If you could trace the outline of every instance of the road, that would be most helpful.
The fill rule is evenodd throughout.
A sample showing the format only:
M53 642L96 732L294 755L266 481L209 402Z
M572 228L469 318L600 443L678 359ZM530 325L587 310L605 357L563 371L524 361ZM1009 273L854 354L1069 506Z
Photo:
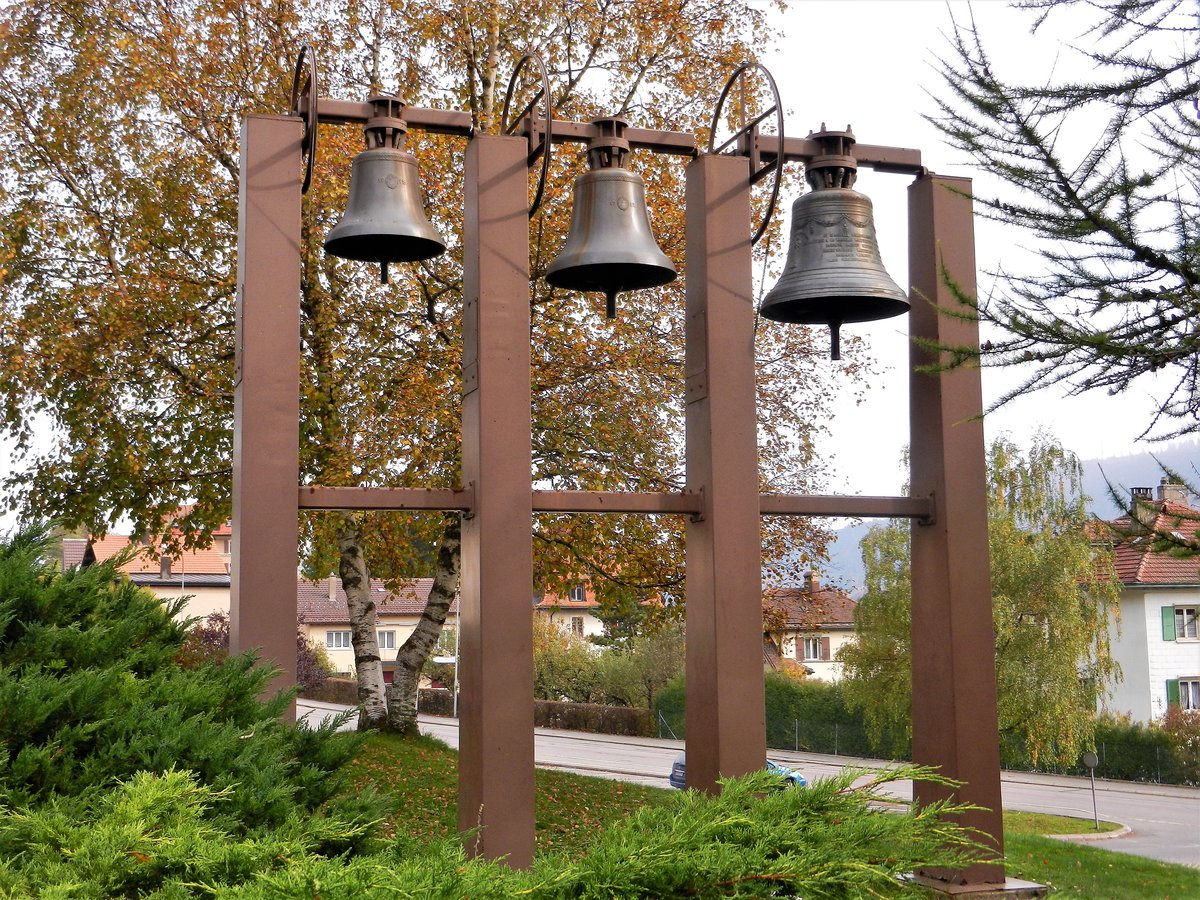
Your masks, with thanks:
M1101 848L1165 861L1200 867L1200 789L1173 786L1098 780L1096 784L1096 805L1099 818L1128 826L1129 832L1097 843ZM535 761L536 765L665 788L670 765L684 746L681 741L599 735L539 728L535 730ZM1093 814L1092 795L1088 778L1013 772L1002 773L1002 796L1005 809L1050 813L1090 820ZM772 750L771 758L803 772L810 779L834 774L846 766L887 767L884 761ZM456 748L458 744L457 720L422 716L420 729ZM322 717L343 708L301 699L298 703L298 716ZM897 782L895 797L911 801L911 783Z

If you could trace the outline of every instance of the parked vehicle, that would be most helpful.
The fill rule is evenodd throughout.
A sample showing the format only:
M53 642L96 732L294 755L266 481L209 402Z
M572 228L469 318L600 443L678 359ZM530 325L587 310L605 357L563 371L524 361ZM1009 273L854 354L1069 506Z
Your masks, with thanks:
M785 779L788 785L792 787L804 787L807 783L805 776L798 771L768 759L766 765L766 770ZM675 760L668 778L670 784L674 789L686 789L686 772L685 753L680 753Z

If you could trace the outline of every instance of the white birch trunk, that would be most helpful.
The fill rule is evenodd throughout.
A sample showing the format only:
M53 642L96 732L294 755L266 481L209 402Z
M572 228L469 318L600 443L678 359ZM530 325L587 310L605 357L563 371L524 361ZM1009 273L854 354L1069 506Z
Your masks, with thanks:
M384 690L383 670L378 646L376 604L371 592L369 571L362 550L359 529L353 519L347 515L338 538L340 555L339 572L348 605L360 712L358 726L359 730L387 727L387 702Z
M417 696L420 674L437 642L451 604L458 591L461 556L461 521L459 515L448 516L440 542L432 586L426 606L415 629L398 651L393 681L387 689L387 704L388 730L406 734L418 733L417 714Z

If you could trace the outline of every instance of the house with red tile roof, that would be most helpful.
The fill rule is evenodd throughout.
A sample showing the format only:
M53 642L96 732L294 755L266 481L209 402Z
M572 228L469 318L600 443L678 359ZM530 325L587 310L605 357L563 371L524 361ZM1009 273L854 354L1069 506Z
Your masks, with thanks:
M136 554L119 569L133 581L165 601L187 598L181 616L202 618L214 612L230 612L230 555L232 531L228 523L213 533L213 546L204 550L173 550L156 541L136 542L128 536L112 535L95 539L63 539L61 560L65 568L83 563L90 542L94 559L102 561L129 549ZM336 673L354 672L348 605L338 577L332 575L317 582L297 577L297 615L309 639L325 648ZM377 594L377 635L388 681L396 651L415 629L432 587L432 579L424 578L407 582L394 591L387 590L382 581L373 578L370 589ZM534 609L567 631L587 637L603 632L603 622L595 615L600 605L589 588L579 585L571 588L565 597L544 593L532 597ZM457 626L458 599L452 603L445 625L450 635Z
M1132 497L1137 519L1127 515L1106 524L1100 536L1113 547L1115 573L1121 582L1120 617L1110 617L1110 640L1113 654L1122 671L1122 681L1112 686L1104 707L1111 712L1130 715L1136 722L1147 722L1163 715L1171 705L1200 710L1200 555L1156 549L1155 535L1172 535L1183 544L1200 542L1200 511L1192 505L1186 487L1163 478L1156 491L1151 488L1133 488Z
M829 682L837 682L841 677L841 663L835 658L840 647L854 640L854 611L857 603L842 591L832 586L821 584L817 571L809 571L803 587L778 588L767 590L764 595L764 608L767 612L766 621L776 621L781 627L778 632L765 634L764 643L764 663L766 667L783 670L792 666L800 666L811 676Z
M135 555L119 568L130 580L153 593L165 602L186 598L182 616L203 618L215 611L229 612L231 528L228 522L213 532L211 547L201 550L170 551L157 540L134 541L129 536L111 535L90 540L67 538L62 541L62 563L64 568L78 565L83 562L90 543L92 556L96 561L104 561L123 551L132 551Z

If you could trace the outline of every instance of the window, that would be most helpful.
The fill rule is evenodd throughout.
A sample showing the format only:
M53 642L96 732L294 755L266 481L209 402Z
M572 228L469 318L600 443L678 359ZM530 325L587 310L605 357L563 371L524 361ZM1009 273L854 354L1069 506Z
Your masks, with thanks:
M577 585L570 588L568 594L568 600L572 602L584 602L586 599L586 593L585 588L581 585Z
M1163 639L1167 641L1182 640L1195 640L1200 638L1200 631L1198 631L1198 613L1200 609L1196 606L1170 606L1161 608L1162 618Z
M1198 637L1197 628L1197 607L1176 607L1175 612L1175 629L1177 638L1194 639Z
M348 649L352 647L351 636L351 631L347 630L339 630L335 631L331 630L326 632L326 649Z
M1176 706L1186 710L1200 710L1200 677L1167 681L1167 696L1169 705Z
M380 630L377 632L378 638L378 646L380 650L395 650L396 630Z
M823 642L826 640L819 637L809 637L804 639L803 643L804 653L804 660L809 661L819 661L825 659Z
M574 635L581 636L584 634L584 618L581 616L571 616L571 631Z
M217 539L217 545L220 553L227 556L231 554L231 537L222 537Z

